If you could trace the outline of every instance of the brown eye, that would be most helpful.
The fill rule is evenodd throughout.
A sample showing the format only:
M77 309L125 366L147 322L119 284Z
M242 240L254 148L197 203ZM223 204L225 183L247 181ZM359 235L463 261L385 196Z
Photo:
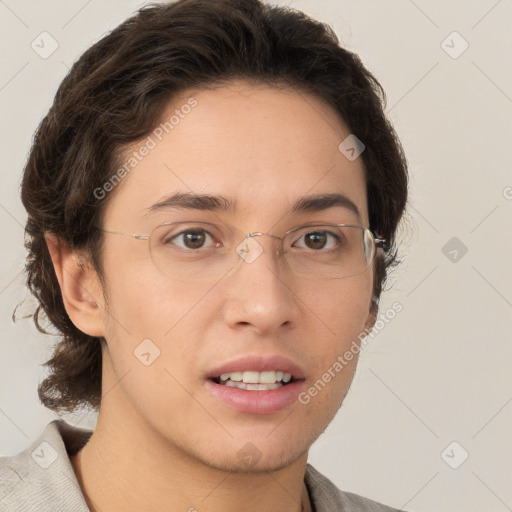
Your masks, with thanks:
M202 249L209 236L213 240L213 236L206 231L202 229L191 229L182 232L172 237L169 241L185 249ZM181 243L182 244L178 243L181 237Z
M327 235L323 232L314 232L308 233L305 237L305 242L308 247L314 249L320 249L324 248L327 242Z
M323 230L309 231L302 232L293 246L314 251L331 250L336 250L339 246L341 242L341 237L332 232Z

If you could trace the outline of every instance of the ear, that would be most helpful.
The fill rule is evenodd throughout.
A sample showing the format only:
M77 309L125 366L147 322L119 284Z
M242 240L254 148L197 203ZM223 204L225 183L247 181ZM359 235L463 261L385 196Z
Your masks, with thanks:
M105 332L104 325L104 308L102 287L97 273L88 260L81 252L71 248L55 236L47 233L45 237L47 245L61 292L65 309L73 324L84 333L96 337L104 337Z
M365 322L365 328L366 328L368 332L372 329L377 319L378 311L378 303L376 298L372 295L371 301L369 309L369 314Z

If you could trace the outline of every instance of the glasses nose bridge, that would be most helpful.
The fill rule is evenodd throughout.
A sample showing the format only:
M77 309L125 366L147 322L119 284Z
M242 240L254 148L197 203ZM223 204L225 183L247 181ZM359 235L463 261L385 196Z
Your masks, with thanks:
M279 236L267 233L259 232L253 232L246 234L246 239L253 238L254 238L258 236L266 236L270 237L279 241L278 247L276 253L279 257L283 252L283 245L284 237L279 237Z

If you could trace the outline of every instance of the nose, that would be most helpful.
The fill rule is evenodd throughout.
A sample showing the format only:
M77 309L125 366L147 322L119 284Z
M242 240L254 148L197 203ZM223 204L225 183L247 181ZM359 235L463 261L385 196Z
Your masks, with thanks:
M282 256L280 238L273 235L268 235L264 238L262 233L251 233L237 248L240 260L228 280L227 296L224 306L224 316L226 324L235 329L245 328L253 330L259 334L270 334L286 326L289 328L295 326L300 315L300 311L295 282L296 278L287 268Z

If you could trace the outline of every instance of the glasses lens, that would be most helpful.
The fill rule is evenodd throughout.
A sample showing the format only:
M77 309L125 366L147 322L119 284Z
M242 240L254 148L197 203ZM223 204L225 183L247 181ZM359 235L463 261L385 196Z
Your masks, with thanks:
M362 273L368 268L373 256L373 239L370 231L364 228L352 226L319 225L302 227L287 234L285 241L285 251L290 267L297 273L314 277L327 278L339 278L348 277Z
M229 241L232 237L231 229L213 223L195 222L176 222L159 226L153 230L150 236L150 249L152 259L156 267L164 274L174 280L183 281L196 281L219 278L228 272L236 263Z
M250 264L257 260L264 247L271 247L264 244L258 244L259 251L252 252L249 259L246 254L240 254L240 243L243 239L244 235L234 228L224 225L201 222L176 222L159 226L152 231L150 238L150 249L153 262L160 271L173 280L194 281L220 279L239 264ZM309 225L290 231L283 239L283 256L287 265L293 272L303 275L322 278L339 278L348 277L362 273L370 266L374 252L373 237L368 229L352 226L320 225ZM278 239L273 237L274 243L279 243ZM248 240L254 244L255 237Z

